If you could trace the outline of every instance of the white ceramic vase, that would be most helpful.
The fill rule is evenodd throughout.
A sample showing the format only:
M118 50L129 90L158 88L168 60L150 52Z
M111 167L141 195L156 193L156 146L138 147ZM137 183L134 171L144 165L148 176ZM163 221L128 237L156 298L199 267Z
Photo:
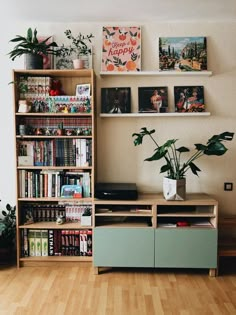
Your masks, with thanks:
M168 200L185 200L186 192L186 178L177 180L164 177L163 180L163 194L165 199Z

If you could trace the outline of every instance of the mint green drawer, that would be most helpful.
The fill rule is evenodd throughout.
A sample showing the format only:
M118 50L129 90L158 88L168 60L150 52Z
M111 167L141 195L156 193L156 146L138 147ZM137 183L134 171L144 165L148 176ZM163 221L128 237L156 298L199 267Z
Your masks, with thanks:
M105 228L99 227L94 229L93 256L94 266L101 267L154 267L154 229L150 228Z
M217 268L217 229L200 229L196 228L192 229L186 228L159 228L155 230L155 267L168 267L191 268Z

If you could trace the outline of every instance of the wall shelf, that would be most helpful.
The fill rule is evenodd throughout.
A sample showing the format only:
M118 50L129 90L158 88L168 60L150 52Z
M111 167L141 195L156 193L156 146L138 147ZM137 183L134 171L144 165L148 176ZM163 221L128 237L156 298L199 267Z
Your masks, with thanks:
M100 76L210 76L212 75L212 71L167 71L162 71L156 70L158 71L142 71L136 72L138 71L128 72L116 72L102 71L100 72Z
M194 117L205 116L209 116L212 114L209 112L191 112L183 113L175 112L172 112L168 113L126 113L118 114L100 113L100 117L103 118L123 118L127 117L131 118L144 117L190 117L188 116Z

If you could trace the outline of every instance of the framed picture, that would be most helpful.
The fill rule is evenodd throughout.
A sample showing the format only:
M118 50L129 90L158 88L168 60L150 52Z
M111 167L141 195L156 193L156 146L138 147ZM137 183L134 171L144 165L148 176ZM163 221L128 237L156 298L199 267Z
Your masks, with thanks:
M184 71L198 71L207 70L207 42L206 37L159 37L159 69L165 71L163 70Z
M104 113L115 113L113 114L120 113L130 113L131 111L131 91L130 87L122 87L120 88L117 87L113 88L102 88L101 91L101 112Z
M76 96L83 96L87 97L90 96L90 84L78 84L80 85L76 85Z
M168 88L166 87L139 87L138 89L139 105L139 112L141 113L145 112L149 112L151 113L155 112L160 113L158 112L164 113L168 111Z
M202 86L175 86L174 89L175 110L177 112L201 112L205 111L204 96L204 87Z
M76 54L74 53L68 53L69 47L65 46L65 50L59 56L55 55L54 58L54 69L74 69L73 62L73 60L77 58ZM84 68L87 69L92 69L93 65L92 58L93 52L91 55L85 56L81 56L80 58L84 60ZM92 52L92 48L91 46L91 50ZM60 46L59 49L61 48Z
M120 26L114 26L112 27L108 26L103 28L102 33L102 54L101 71L107 71L111 72L122 71L141 71L141 27L137 26L130 27Z

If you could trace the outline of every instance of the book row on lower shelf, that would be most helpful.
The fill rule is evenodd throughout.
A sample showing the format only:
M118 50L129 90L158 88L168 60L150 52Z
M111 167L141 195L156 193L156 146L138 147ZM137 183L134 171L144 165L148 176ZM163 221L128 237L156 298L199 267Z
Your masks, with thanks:
M21 229L21 257L50 256L92 256L92 230L66 230L51 229L47 230L29 229Z
M55 197L66 197L87 198L91 197L91 173L88 171L79 171L73 170L69 171L57 170L27 170L23 169L18 171L19 173L19 198L32 198ZM73 187L77 188L75 196L68 193L67 187Z
M61 217L65 218L65 222L69 223L71 222L76 223L81 221L81 217L86 214L91 216L92 210L92 203L80 204L53 204L27 203L22 205L21 210L21 220L22 224L30 224L38 222L56 222L57 218Z

